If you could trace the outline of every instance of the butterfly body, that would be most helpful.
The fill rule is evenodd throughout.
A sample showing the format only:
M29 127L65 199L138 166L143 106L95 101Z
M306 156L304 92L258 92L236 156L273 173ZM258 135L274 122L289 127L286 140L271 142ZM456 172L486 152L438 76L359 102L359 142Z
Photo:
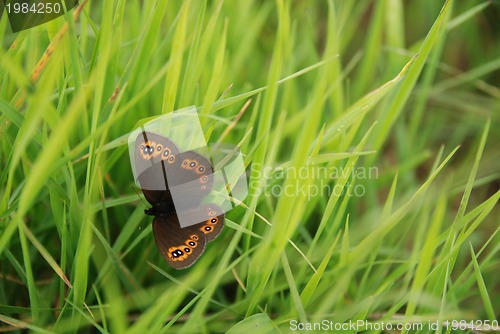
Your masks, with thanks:
M175 214L176 216L175 210L171 205L162 203L152 206L151 208L144 210L145 214L148 215L158 217L165 216L169 216L173 214Z
M156 242L161 254L174 269L182 269L191 266L203 253L206 243L216 238L220 233L224 224L224 214L221 208L212 203L202 203L202 201L211 190L213 169L209 161L201 155L193 151L181 152L171 140L155 133L145 131L138 135L135 145L135 167L139 172L138 181L146 199L152 206L144 212L154 217L153 222L153 232ZM186 220L191 218L190 225L181 229L179 216Z

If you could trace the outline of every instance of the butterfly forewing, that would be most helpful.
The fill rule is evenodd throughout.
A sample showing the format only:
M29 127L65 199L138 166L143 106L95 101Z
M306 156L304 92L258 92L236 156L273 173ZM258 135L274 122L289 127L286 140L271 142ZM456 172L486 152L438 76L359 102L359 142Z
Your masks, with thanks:
M168 204L173 207L172 197L169 189L167 171L167 167L164 162L160 162L155 164L144 171L138 176L138 180L145 197L149 203L153 205L153 206L161 204Z
M177 211L185 211L196 208L202 201L211 192L213 184L213 169L209 162L206 158L195 152L190 151L179 154L179 164L172 168L172 177L169 178L169 186L173 193L173 199Z
M179 166L173 170L175 177L174 183L171 185L191 184L197 189L198 195L202 197L211 191L213 183L213 169L208 159L197 153L192 151L187 151L179 154Z
M144 171L154 165L162 161L166 161L166 166L172 166L177 163L176 158L180 152L176 145L169 139L163 136L151 132L143 131L137 137L135 144L135 162L136 174L139 175Z

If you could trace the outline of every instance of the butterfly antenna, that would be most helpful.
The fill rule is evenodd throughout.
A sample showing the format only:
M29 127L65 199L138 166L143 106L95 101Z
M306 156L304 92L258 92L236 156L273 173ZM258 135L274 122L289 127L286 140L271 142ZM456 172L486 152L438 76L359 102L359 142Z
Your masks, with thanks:
M142 134L144 138L144 141L147 142L148 142L148 140L145 129L142 125L141 129L142 127Z

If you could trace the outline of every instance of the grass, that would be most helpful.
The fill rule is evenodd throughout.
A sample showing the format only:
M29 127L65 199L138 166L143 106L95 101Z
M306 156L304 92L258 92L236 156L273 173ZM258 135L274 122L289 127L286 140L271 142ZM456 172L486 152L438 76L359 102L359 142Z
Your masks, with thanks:
M44 333L106 332L117 333L290 333L294 323L367 321L368 325L387 323L423 324L423 328L398 331L404 333L431 333L474 332L470 324L499 319L499 186L500 119L498 1L326 1L322 2L254 1L99 1L81 1L79 9L39 27L13 34L5 14L0 21L0 112L0 311L1 331L30 331ZM128 155L127 136L140 119L159 115L196 104L207 141L240 144L248 169L249 193L244 203L226 215L226 228L193 267L178 272L167 266L155 246L145 202L136 194ZM453 332L446 321L465 320L468 326ZM372 327L370 333L390 333Z

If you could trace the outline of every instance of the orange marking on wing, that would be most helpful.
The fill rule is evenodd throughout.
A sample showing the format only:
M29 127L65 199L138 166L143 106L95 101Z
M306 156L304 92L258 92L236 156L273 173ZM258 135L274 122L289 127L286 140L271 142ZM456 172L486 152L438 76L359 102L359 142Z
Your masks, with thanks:
M211 233L213 230L213 228L207 224L205 225L204 225L200 227L200 231L201 231L205 234Z

